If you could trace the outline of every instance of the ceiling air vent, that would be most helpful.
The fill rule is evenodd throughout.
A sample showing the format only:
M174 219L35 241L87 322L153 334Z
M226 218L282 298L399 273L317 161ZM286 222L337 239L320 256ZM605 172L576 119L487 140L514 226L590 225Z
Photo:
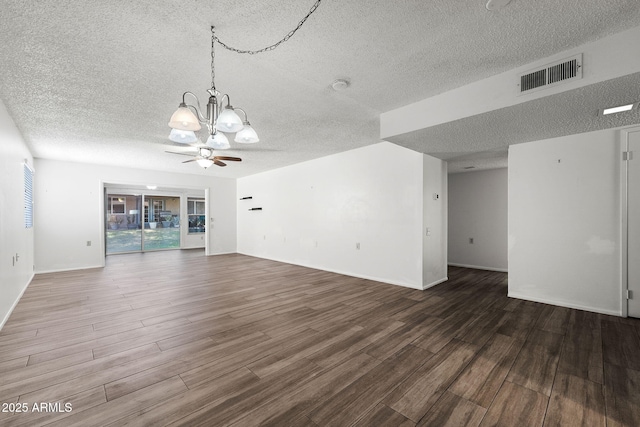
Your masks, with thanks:
M568 81L582 78L582 54L577 55L545 66L535 70L524 73L519 75L518 90L518 94L523 94L557 85Z

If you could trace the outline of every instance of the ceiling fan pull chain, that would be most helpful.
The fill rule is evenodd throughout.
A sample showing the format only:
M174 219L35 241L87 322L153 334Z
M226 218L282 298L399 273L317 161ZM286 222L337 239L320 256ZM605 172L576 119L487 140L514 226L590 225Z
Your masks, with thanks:
M302 26L306 21L316 10L319 6L322 0L316 0L316 1L307 14L298 24L297 27L292 30L280 40L277 42L264 48L257 50L243 50L236 48L230 46L221 41L215 34L212 26L212 44L214 40L226 49L240 54L248 54L252 55L269 51L273 50L283 43L289 40ZM213 54L213 48L212 50L212 56Z

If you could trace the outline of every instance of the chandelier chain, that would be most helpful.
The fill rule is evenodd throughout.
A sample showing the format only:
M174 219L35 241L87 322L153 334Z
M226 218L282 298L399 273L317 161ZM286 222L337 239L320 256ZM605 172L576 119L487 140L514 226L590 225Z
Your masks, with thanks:
M215 42L216 38L215 35L214 28L215 27L211 26L212 37L211 46L211 89L214 93L216 91L215 84Z
M232 47L222 42L215 34L212 26L212 59L214 55L213 51L213 47L214 41L218 43L226 49L240 54L247 54L252 55L265 52L274 50L281 44L289 40L302 26L306 21L316 10L319 6L322 0L316 0L316 1L304 18L298 23L298 25L280 40L273 44L258 50L244 50Z

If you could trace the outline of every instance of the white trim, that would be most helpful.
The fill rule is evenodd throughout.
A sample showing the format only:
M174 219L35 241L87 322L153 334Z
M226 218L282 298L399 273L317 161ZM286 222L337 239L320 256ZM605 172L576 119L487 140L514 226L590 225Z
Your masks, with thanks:
M237 254L238 252L233 251L231 252L219 252L207 254L204 255L206 256L211 256L222 255L226 255ZM195 247L193 248L184 248L187 249L203 249L203 247ZM250 256L252 255L248 255L246 256Z
M98 204L100 213L98 217L100 256L101 254L101 263L100 267L105 267L106 265L106 217L104 213L106 212L106 208L104 205L106 196L108 198L108 191L103 181L99 179Z
M21 299L24 293L33 279L35 275L36 274L32 273L29 279L18 296L15 300L11 307L8 311L5 316L0 323L0 332L10 317L13 311Z
M444 282L448 281L448 279L450 278L446 277L445 278L438 280L427 285L423 285L422 291L423 290L425 290L435 286Z
M204 188L205 210L205 234L204 232L205 240L205 256L211 255L212 245L210 241L212 237L212 232L209 230L212 228L212 224L210 212L211 203L210 196L210 188ZM187 232L188 230L188 220L187 222Z
M270 260L287 264L295 265L322 271L330 272L347 276L359 278L387 284L395 285L418 290L423 290L423 287L402 282L379 278L347 272L315 266L298 262L293 262L270 257L259 256L238 251L237 253L248 256Z
M475 269L491 271L502 272L508 273L508 269L500 268L489 267L481 266L471 265L456 263L451 263L451 262L447 264L450 266L458 267Z
M551 305L558 306L592 312L616 316L622 316L621 311L612 310L608 310L596 307L586 306L581 305L559 300L534 297L520 293L508 292L507 297L514 298L529 301L537 302Z
M93 266L86 266L69 268L53 269L40 271L36 271L36 274L43 274L52 273L65 272L72 271L85 270L90 269L105 268L105 265L95 265ZM131 252L129 253L133 253L135 252Z

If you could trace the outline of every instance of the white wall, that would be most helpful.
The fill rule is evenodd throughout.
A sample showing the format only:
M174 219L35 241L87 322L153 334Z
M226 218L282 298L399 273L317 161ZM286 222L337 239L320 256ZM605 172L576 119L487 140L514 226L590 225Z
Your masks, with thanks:
M33 276L34 244L34 234L33 229L26 229L24 219L24 181L23 164L26 158L28 164L33 168L33 159L21 135L7 111L4 103L0 100L0 330L4 324ZM14 261L17 253L18 260Z
M209 203L209 224L208 228L209 234L209 242L208 255L231 253L237 253L237 212L236 208L237 198L237 183L236 179L222 179L218 178L213 180L208 190L209 195L208 199Z
M620 167L621 163L619 130L605 130L510 146L509 154L509 188L508 192L509 238L509 296L564 306L617 315L621 315L620 195Z
M500 271L507 271L508 263L508 222L507 217L508 201L508 176L506 168L498 169L459 173L449 175L449 209L448 254L449 265ZM469 238L473 238L474 244L469 243Z
M447 210L448 190L447 163L427 155L423 155L423 225L422 229L423 247L423 289L429 288L447 280L447 229L448 225Z
M153 184L163 187L209 189L211 198L210 209L210 224L215 224L208 234L211 254L236 252L235 239L236 222L235 201L235 180L212 177L208 178L196 175L170 173L48 160L36 159L35 222L35 260L36 272L43 272L98 267L104 264L104 249L100 244L103 234L103 202L102 187L104 183ZM87 241L91 241L92 245L87 247Z
M421 289L423 285L423 197L423 155L387 142L383 142L362 148L239 179L238 184L238 199L250 195L253 199L244 201L238 200L238 252L250 255ZM263 211L248 211L252 207L262 207Z

